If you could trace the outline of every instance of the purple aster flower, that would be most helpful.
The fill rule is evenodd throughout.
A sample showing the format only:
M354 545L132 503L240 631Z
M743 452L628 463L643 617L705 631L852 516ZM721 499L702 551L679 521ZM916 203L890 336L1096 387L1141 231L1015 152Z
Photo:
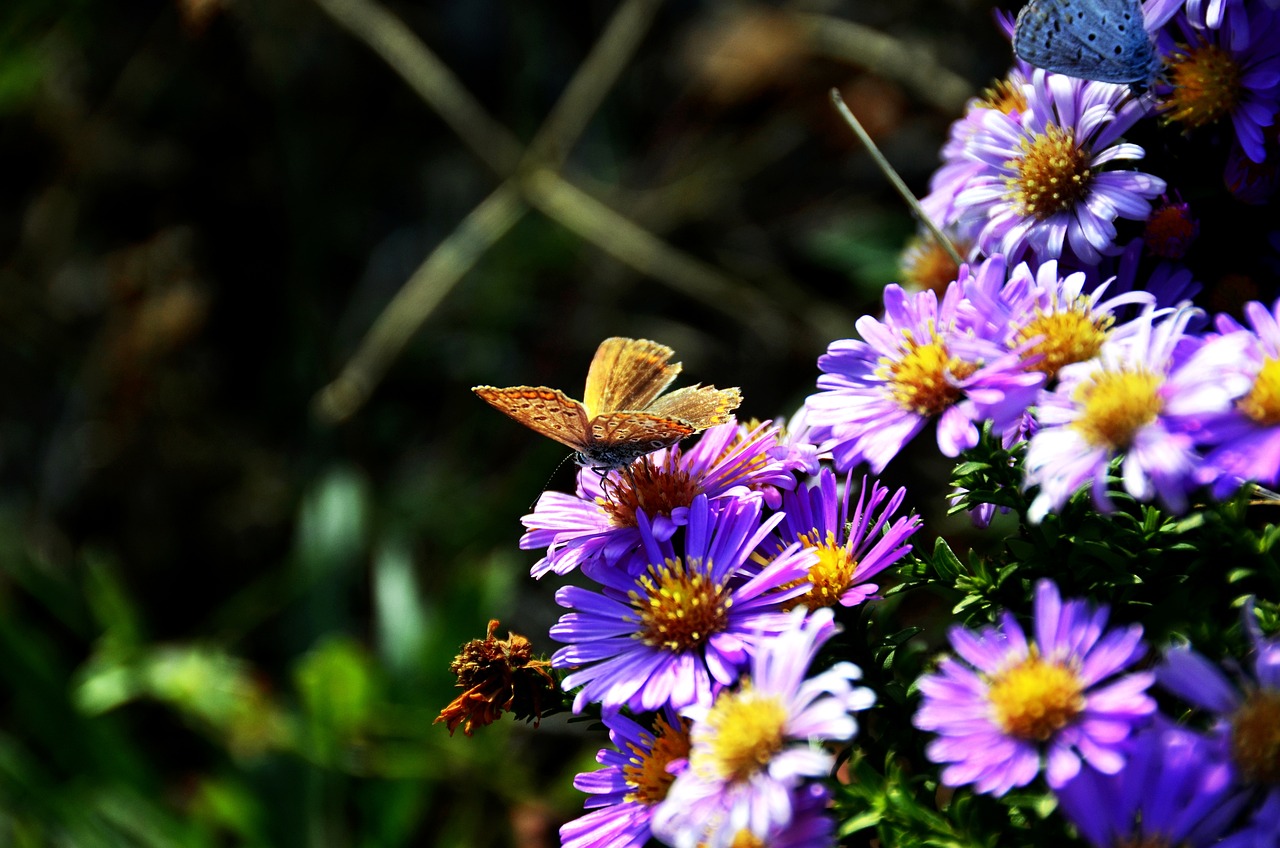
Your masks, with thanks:
M1126 337L1105 341L1096 358L1062 368L1056 390L1042 393L1036 413L1041 426L1029 442L1024 465L1026 487L1040 486L1027 517L1037 523L1050 511L1059 509L1078 489L1091 482L1094 504L1104 512L1114 509L1105 489L1110 460L1122 456L1121 475L1126 492L1144 502L1157 495L1173 511L1183 511L1198 463L1194 430L1202 416L1225 411L1231 405L1233 385L1222 379L1224 352L1210 348L1189 359L1188 352L1199 341L1183 333L1195 310L1187 307L1160 323L1152 323L1152 311L1135 321L1136 331Z
M1057 789L1076 776L1083 761L1104 774L1114 774L1124 765L1123 744L1130 734L1155 711L1155 703L1145 692L1154 680L1152 673L1120 674L1146 654L1140 625L1106 631L1108 609L1077 600L1062 602L1055 584L1043 579L1035 587L1034 642L1030 642L1011 613L1003 612L1000 626L971 631L957 625L948 634L959 660L950 656L941 661L939 672L922 677L918 684L924 699L913 720L916 727L939 734L925 749L931 760L946 764L941 780L952 787L975 783L975 791L999 796L1034 779L1044 763L1049 787Z
M1160 261L1149 272L1142 261L1146 245L1144 239L1140 237L1130 241L1118 256L1104 258L1097 266L1082 268L1088 280L1083 290L1090 291L1110 280L1109 292L1114 296L1137 291L1149 293L1159 309L1178 307L1195 298L1203 289L1190 270L1180 262ZM1117 310L1117 320L1127 320L1141 312L1131 305Z
M1034 69L1021 59L1016 59L1007 75L966 105L965 113L950 126L947 140L940 151L942 164L930 179L928 194L921 199L921 205L929 219L940 228L953 228L957 241L969 244L969 250L961 254L971 259L978 259L976 239L982 221L970 220L961 225L962 207L957 206L956 199L971 180L983 174L988 167L970 147L982 126L984 113L994 111L1006 116L1009 121L1018 123L1027 109L1027 88ZM1013 29L1009 20L1009 33Z
M1273 487L1280 483L1280 300L1269 310L1259 302L1249 302L1244 309L1252 333L1227 316L1218 316L1218 328L1222 335L1207 341L1204 347L1225 349L1214 358L1225 363L1221 379L1237 384L1238 396L1228 410L1204 421L1205 441L1214 445L1205 458L1199 477L1202 482L1212 483L1214 497L1227 497L1245 480Z
M659 537L643 511L637 512L640 540L648 566L638 575L597 560L583 564L583 574L602 585L600 593L578 586L563 586L556 594L557 603L571 610L550 630L551 637L568 644L553 655L552 666L576 669L562 680L566 690L582 687L574 699L574 712L580 712L587 703L598 702L606 709L624 706L636 711L652 711L668 704L675 708L710 702L716 688L734 683L756 649L787 626L790 620L779 606L807 589L806 576L816 555L797 543L753 576L743 578L742 566L783 517L779 514L761 522L762 499L759 495L727 500L715 511L706 495L698 495L689 508L682 541Z
M906 493L901 487L890 498L888 488L864 477L852 517L849 513L851 487L847 478L842 494L833 471L823 467L814 483L783 495L782 509L785 517L777 527L775 540L765 542L765 556L786 550L797 541L818 555L806 579L812 586L805 594L790 601L789 605L814 609L839 605L851 607L873 596L879 587L867 580L904 557L912 549L907 541L920 526L920 518L914 515L900 517L885 529L901 505Z
M596 759L604 768L575 776L574 786L590 796L584 803L590 812L562 826L560 832L563 848L642 848L650 838L650 824L655 806L665 798L675 775L668 766L686 758L689 750L688 723L669 711L655 716L651 730L616 711L606 711L603 716L613 747L600 750Z
M762 841L796 821L795 790L808 780L828 777L836 761L831 753L812 743L822 740L846 741L854 737L858 726L851 712L869 708L875 701L872 691L852 684L862 676L858 667L844 661L812 677L805 677L819 648L837 631L830 608L808 614L801 608L790 613L789 627L762 644L752 660L750 677L744 677L737 688L722 690L712 703L683 709L682 715L693 720L688 765L678 776L654 814L653 832L678 848L727 848L746 832Z
M679 846L696 845L701 848L710 844L726 844L734 848L738 846L766 846L770 848L836 848L835 823L830 809L832 797L830 790L822 783L808 782L800 785L789 794L792 813L789 822L773 826L765 836L760 837L748 828L742 828L726 843L708 843L706 834L719 831L713 824L694 840L691 834L678 834L672 844Z
M688 508L696 496L704 494L713 500L737 497L750 490L762 493L773 507L780 502L779 490L796 486L794 471L809 467L813 458L778 443L779 429L766 423L747 428L734 421L708 428L689 449L677 445L651 453L625 469L602 475L587 467L579 471L575 495L545 491L532 512L521 520L527 529L519 544L522 550L547 548L547 553L530 571L538 579L550 571L564 575L592 558L615 564L637 551L641 545L636 512L644 510L654 534L665 540L687 521Z
M970 175L955 200L961 221L981 221L978 246L986 255L1003 254L1016 262L1029 250L1040 260L1062 257L1067 249L1082 263L1095 264L1102 255L1115 252L1116 218L1145 220L1150 212L1150 202L1165 190L1164 180L1134 170L1104 170L1104 166L1145 156L1139 145L1119 142L1120 137L1148 112L1148 100L1132 97L1127 86L1087 81L1036 70L1026 90L1028 107L1019 121L992 109L981 113L981 126L968 142L966 152L984 165L981 171Z
M1252 205L1266 205L1280 190L1280 149L1280 131L1273 126L1264 137L1264 154L1267 161L1260 163L1253 162L1238 142L1233 144L1224 169L1224 183L1235 200Z
M1273 125L1280 102L1280 14L1260 3L1254 3L1247 13L1247 43L1232 44L1228 31L1208 28L1202 18L1194 18L1189 4L1187 14L1176 16L1175 23L1183 37L1178 41L1168 28L1160 35L1162 52L1166 54L1166 84L1156 86L1162 119L1195 130L1230 120L1236 138L1248 158L1258 164L1265 160L1264 128Z
M1215 717L1211 732L1231 758L1240 787L1262 796L1257 809L1270 811L1262 820L1280 820L1276 810L1280 803L1280 757L1275 756L1280 747L1280 639L1264 637L1259 627L1250 601L1243 610L1244 623L1253 648L1252 676L1240 685L1235 684L1219 667L1187 646L1175 647L1166 652L1164 662L1156 671L1160 684L1192 705L1208 712ZM1274 846L1277 831L1271 831L1271 841L1257 844Z
M1239 811L1244 799L1234 788L1231 765L1222 758L1220 748L1199 734L1158 719L1152 726L1135 733L1127 747L1125 766L1115 775L1106 775L1086 765L1075 778L1056 790L1060 808L1079 830L1082 836L1097 848L1115 848L1119 846L1179 846L1183 848L1201 848L1215 843Z
M1216 844L1217 848L1276 848L1278 834L1280 834L1280 793L1270 793L1255 811L1243 828L1227 836Z
M1088 290L1088 278L1084 272L1063 273L1057 260L1047 260L1033 270L1028 263L1018 263L997 291L989 285L971 287L968 300L995 324L991 334L1003 340L1008 349L1020 351L1027 368L1040 372L1051 382L1064 366L1094 358L1105 340L1123 338L1137 329L1136 325L1116 322L1116 311L1130 304L1153 305L1154 299L1149 293L1131 291L1103 300L1109 281Z
M962 323L959 308L972 272L965 264L958 280L947 289L940 304L934 292L924 291L909 295L896 284L884 289L885 315L883 322L865 315L855 325L863 340L834 341L819 361L818 392L806 400L815 437L824 439L839 471L866 460L876 474L931 420L937 418L937 440L943 455L954 456L978 443L977 421L1013 410L1016 416L1026 407L1005 399L1038 386L1037 378L1022 370L1020 359L997 342L974 332L985 323L976 319L971 326ZM982 406L965 395L981 389ZM985 262L977 273L991 273L991 267ZM997 428L1007 426L1006 422L995 421Z

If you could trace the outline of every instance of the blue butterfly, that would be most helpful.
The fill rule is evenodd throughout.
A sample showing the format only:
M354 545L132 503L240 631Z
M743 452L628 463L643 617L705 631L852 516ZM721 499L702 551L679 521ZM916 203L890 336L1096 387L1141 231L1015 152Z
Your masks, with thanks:
M1140 0L1030 0L1016 18L1013 44L1016 55L1032 65L1072 77L1110 83L1144 85L1154 77L1161 64L1154 45L1144 26Z

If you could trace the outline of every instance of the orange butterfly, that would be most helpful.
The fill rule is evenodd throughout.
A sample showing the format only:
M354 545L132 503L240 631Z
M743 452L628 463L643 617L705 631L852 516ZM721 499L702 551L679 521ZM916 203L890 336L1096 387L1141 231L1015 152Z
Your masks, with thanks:
M601 342L589 367L583 401L572 400L557 388L521 386L505 388L478 386L472 389L481 398L516 421L577 451L579 464L603 471L625 467L641 456L672 445L687 436L726 421L742 400L738 388L721 390L714 387L691 386L661 395L682 369L681 363L669 363L673 350L653 341L614 337Z

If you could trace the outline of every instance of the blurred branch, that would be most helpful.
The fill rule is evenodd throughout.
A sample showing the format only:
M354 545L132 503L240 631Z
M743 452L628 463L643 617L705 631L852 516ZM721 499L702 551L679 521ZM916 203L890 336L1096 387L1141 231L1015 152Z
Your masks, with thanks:
M492 193L463 220L458 227L432 251L382 311L339 376L316 395L314 410L322 420L335 424L351 416L367 399L378 381L439 302L493 244L497 242L523 215L526 209L514 184L508 180Z
M879 149L872 138L845 103L838 90L833 88L830 93L834 105L839 113L866 148L880 170L909 207L916 218L932 235L938 245L943 249L958 268L966 264L952 242L927 214L922 205Z
M766 341L778 341L785 337L785 326L779 307L733 278L671 246L642 227L586 194L546 168L530 172L524 180L526 198L542 212L606 252L644 274L660 279L686 296L710 306L749 326Z
M399 18L372 0L314 0L328 14L371 48L398 73L461 138L468 147L496 174L505 177L515 170L523 154L523 145L507 128L493 119L466 89L452 72Z
M488 115L428 48L397 18L371 0L315 0L329 14L366 43L421 95L492 170L508 178L432 252L384 309L338 377L319 392L313 406L320 419L332 423L348 419L367 400L378 381L449 290L526 210L521 198L616 259L690 297L719 310L752 329L767 343L786 338L782 308L768 297L678 249L564 180L556 172L641 42L662 0L627 0L618 8L524 152L508 130Z
M906 43L867 26L843 19L810 13L794 13L795 19L805 33L814 54L860 66L886 77L903 83L919 97L949 114L958 114L973 94L972 85L965 79L937 63L928 48Z
M549 113L530 144L528 158L541 165L559 166L594 115L603 99L631 59L646 33L662 0L627 0L615 13Z

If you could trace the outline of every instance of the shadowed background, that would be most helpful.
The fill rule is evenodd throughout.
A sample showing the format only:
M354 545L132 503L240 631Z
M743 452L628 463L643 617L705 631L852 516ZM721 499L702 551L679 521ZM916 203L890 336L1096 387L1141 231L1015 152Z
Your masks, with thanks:
M371 3L342 0L8 3L0 14L0 375L0 845L499 846L556 844L555 828L582 809L571 775L591 767L602 738L555 716L538 730L506 720L463 738L431 722L455 693L448 661L494 617L550 654L556 578L532 582L519 522L543 489L572 486L565 450L491 411L468 391L475 383L552 385L579 397L592 351L609 334L652 338L674 347L690 382L742 387L742 417L791 415L814 386L817 356L875 304L913 227L907 212L835 113L827 92L836 86L918 195L923 192L950 119L1009 59L986 5L973 2L588 2ZM929 478L946 472L923 452L897 472Z

